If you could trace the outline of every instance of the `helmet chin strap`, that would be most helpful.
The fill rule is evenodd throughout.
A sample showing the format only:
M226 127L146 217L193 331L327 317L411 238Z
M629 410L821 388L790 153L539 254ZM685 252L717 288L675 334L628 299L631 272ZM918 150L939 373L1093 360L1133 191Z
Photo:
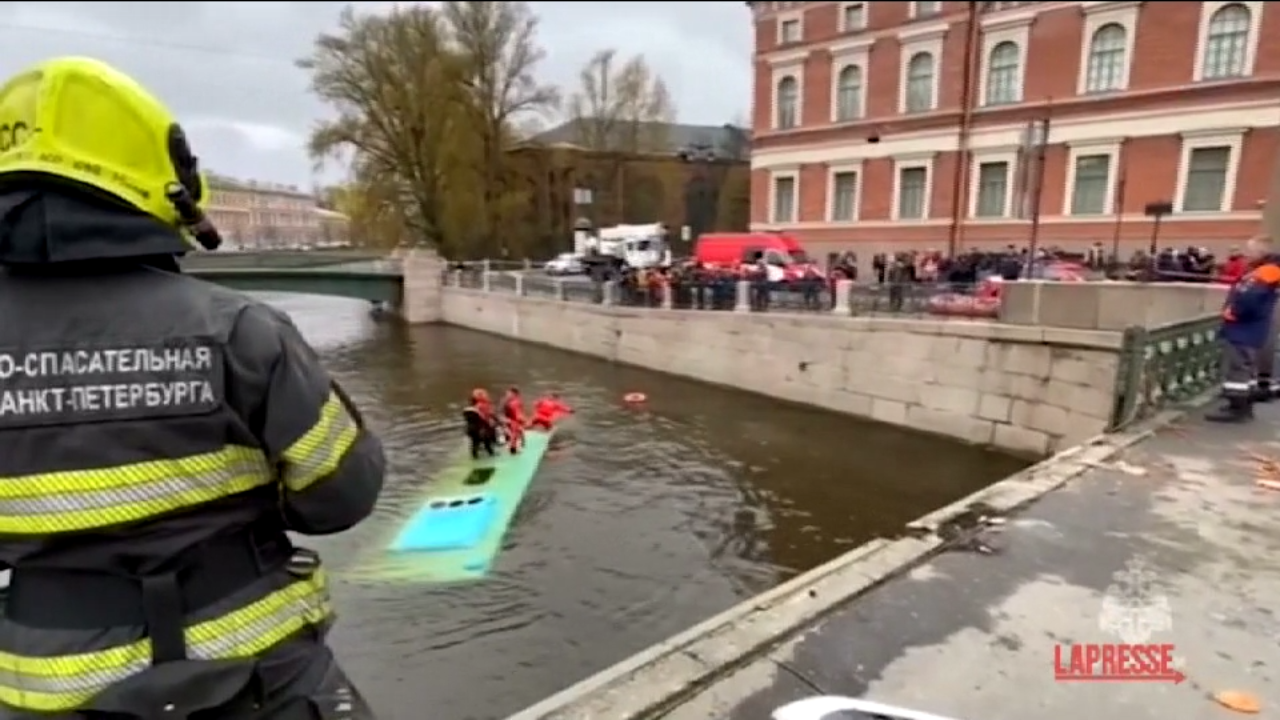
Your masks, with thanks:
M175 182L168 185L166 189L166 195L177 211L180 221L202 247L210 251L216 250L222 244L222 239L216 228L196 203L189 190L180 183Z

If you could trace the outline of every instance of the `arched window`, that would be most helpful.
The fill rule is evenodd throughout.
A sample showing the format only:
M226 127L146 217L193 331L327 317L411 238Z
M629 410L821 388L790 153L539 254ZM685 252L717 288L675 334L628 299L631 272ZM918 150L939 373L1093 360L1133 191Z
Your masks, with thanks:
M861 115L862 79L862 72L858 66L852 65L843 68L838 75L837 84L836 121L846 121L856 119Z
M1085 92L1104 92L1124 89L1126 77L1125 68L1127 44L1127 34L1124 27L1114 22L1100 27L1092 37L1089 48Z
M934 86L935 72L933 56L927 52L920 52L910 58L907 69L905 108L907 112L922 112L932 110L934 106Z
M799 83L793 76L785 76L778 82L776 90L776 128L781 129L797 128L799 119Z
M1021 88L1019 82L1019 48L1012 40L998 43L991 51L988 62L985 105L994 105L1015 103L1021 100Z
M1218 79L1244 76L1246 69L1246 49L1251 22L1251 15L1248 8L1239 4L1231 4L1222 7L1213 14L1209 22L1203 52L1203 71L1202 75L1204 79Z

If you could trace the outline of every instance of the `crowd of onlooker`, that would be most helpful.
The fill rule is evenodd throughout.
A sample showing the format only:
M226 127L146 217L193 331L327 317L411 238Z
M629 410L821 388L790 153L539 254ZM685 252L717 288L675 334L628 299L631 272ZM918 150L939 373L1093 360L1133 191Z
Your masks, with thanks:
M603 302L607 280L616 288L616 304L660 307L669 293L673 308L731 310L737 306L739 281L747 280L749 307L758 311L781 305L794 309L818 310L832 307L836 282L853 279L856 293L871 299L883 294L887 310L904 307L903 296L924 298L939 292L967 294L995 279L1010 281L1025 278L1074 281L1110 279L1148 281L1213 282L1233 281L1246 271L1244 258L1236 251L1221 259L1202 247L1162 248L1154 256L1142 250L1120 258L1098 243L1083 252L1070 252L1052 245L1034 250L1010 245L998 250L969 249L950 257L938 250L874 254L866 264L854 252L830 253L822 267L814 264L780 282L769 279L763 262L732 268L706 266L691 260L677 260L668 267L644 269L613 265L588 269L591 281L574 289L590 301Z
M803 276L781 283L768 281L762 272L737 272L722 268L708 267L692 262L678 262L667 268L645 269L624 269L618 279L619 302L626 305L659 306L668 292L673 308L690 309L733 310L738 302L738 284L741 279L749 282L748 303L753 310L765 310L780 301L814 310L825 307L829 297L827 276L816 268Z
M1035 262L1030 262L1031 250L1010 245L998 251L972 249L950 257L938 251L914 251L874 255L871 263L872 275L868 280L877 284L902 283L927 283L974 284L988 277L997 276L1005 280L1024 278L1053 279L1119 279L1161 281L1208 281L1237 278L1244 270L1245 262L1241 254L1233 251L1225 258L1218 258L1204 247L1162 248L1153 258L1148 251L1136 251L1126 258L1110 253L1099 243L1083 252L1071 252L1055 246L1037 249ZM858 279L858 258L854 252L831 256L829 266L843 278Z
M667 269L626 269L617 277L621 304L659 306L666 291L672 293L672 306L686 308L731 309L735 306L738 280L752 280L750 300L753 309L762 310L780 302L809 309L828 307L836 280L853 280L860 286L879 286L890 292L896 286L937 286L952 292L966 292L993 277L1006 281L1028 278L1056 280L1122 280L1200 282L1231 281L1245 272L1245 260L1235 251L1221 259L1202 247L1162 248L1154 257L1142 250L1125 257L1116 256L1099 243L1082 252L1071 252L1052 246L1036 249L1033 262L1031 249L1011 245L999 250L971 249L950 257L939 251L909 251L892 254L875 254L871 259L869 277L856 252L834 253L827 257L826 267L782 283L765 282L761 274L734 269L704 267L692 262L677 262Z

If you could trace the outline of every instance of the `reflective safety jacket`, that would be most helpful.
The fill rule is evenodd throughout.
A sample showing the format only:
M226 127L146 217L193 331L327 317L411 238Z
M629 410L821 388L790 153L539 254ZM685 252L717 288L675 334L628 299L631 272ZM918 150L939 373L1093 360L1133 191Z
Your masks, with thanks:
M1272 316L1275 311L1280 287L1280 265L1270 257L1260 262L1236 281L1229 290L1222 312L1222 322L1219 332L1221 339L1233 344L1257 349L1263 347L1271 330Z
M307 534L338 533L369 515L383 484L383 451L285 314L238 293L138 263L91 275L12 267L0 271L0 563L13 569L9 601L0 625L0 707L46 712L81 708L110 685L152 667L161 646L149 607L129 608L132 587L139 607L158 577L177 582L177 652L189 659L252 659L299 637L322 638L332 612L323 573L317 568L298 572L286 530Z

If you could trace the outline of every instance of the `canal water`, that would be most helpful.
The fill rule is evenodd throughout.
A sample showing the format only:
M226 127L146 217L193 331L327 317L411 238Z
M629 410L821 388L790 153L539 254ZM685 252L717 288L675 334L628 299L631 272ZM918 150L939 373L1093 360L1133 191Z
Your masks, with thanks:
M385 720L486 720L500 718L876 536L894 533L910 520L1019 470L1025 463L992 452L575 355L447 327L408 327L371 318L365 303L306 296L269 296L291 315L385 440L391 472L376 516L344 535L306 541L323 552L334 577L339 622L331 638L339 657ZM579 410L571 425L555 442L513 526L491 577L479 583L441 587L379 574L387 538L420 504L427 481L462 443L459 412L471 388L517 384L529 395L557 389ZM645 392L650 400L643 408L626 407L619 399L628 391Z

